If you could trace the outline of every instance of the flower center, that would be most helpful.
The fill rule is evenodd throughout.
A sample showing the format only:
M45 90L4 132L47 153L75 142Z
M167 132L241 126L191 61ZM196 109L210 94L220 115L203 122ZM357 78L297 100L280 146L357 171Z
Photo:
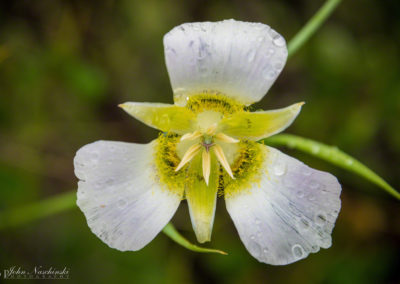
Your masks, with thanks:
M164 183L171 189L183 186L193 180L203 179L207 185L212 184L218 186L218 190L230 189L235 185L247 181L248 156L245 150L253 147L249 140L239 140L224 133L224 128L222 120L234 114L245 111L244 106L233 100L219 93L206 93L198 95L192 96L187 100L186 107L196 115L192 125L191 131L180 136L172 133L164 133L159 138L158 148L156 154L158 171L160 180ZM218 164L222 167L215 168ZM190 167L186 167L190 161ZM213 175L217 175L217 177L213 179Z
M197 120L198 130L191 133L186 133L181 137L181 141L192 141L192 145L188 147L175 171L179 171L183 166L189 162L198 154L202 151L202 160L203 176L206 183L208 185L211 169L211 158L210 150L212 149L214 154L220 163L232 179L234 178L231 168L221 145L221 143L226 143L230 144L240 142L238 140L218 131L218 122L222 119L222 114L214 111L204 111L197 116Z

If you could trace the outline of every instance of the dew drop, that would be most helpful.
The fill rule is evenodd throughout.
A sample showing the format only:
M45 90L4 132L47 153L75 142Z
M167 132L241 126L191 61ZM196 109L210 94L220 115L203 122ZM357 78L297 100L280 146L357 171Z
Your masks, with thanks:
M257 258L260 257L261 253L262 253L261 248L259 244L253 241L254 242L250 242L249 247L250 245L249 251L252 252L253 256Z
M311 180L310 187L311 189L315 190L319 188L320 187L319 183L314 180L312 182Z
M346 162L346 164L350 166L351 165L353 164L353 160L351 159L347 159Z
M269 249L265 247L263 250L263 253L266 254L267 254L269 250L267 250Z
M298 244L297 244L292 247L292 251L293 253L296 258L300 258L303 257L304 253L302 246Z
M251 235L250 238L251 240L255 240L255 236L253 235Z
M281 176L285 174L286 172L286 164L282 161L278 161L278 163L277 161L273 167L273 171L276 176Z
M123 199L119 199L118 202L118 206L121 210L122 209L127 205L127 202Z
M78 190L78 195L77 193L78 197L79 198L84 198L86 196L86 192L83 190Z
M96 164L97 163L99 158L99 154L96 152L92 152L90 156L90 158L92 162L92 163Z
M301 171L304 176L310 176L312 172L311 171L309 168L303 168Z
M308 229L310 225L309 221L303 218L300 220L300 224L303 229Z
M257 217L255 220L255 222L258 226L261 222Z
M325 224L327 220L325 215L321 213L320 213L316 215L315 220L316 223L321 225Z
M273 69L272 71L271 66L267 66L269 67L265 68L264 73L264 78L267 80L271 80L275 79L276 75L275 69L274 71Z
M299 198L303 198L304 196L304 192L300 190L296 192L296 196Z
M271 29L269 32L270 35L272 39L272 41L275 46L282 47L285 45L285 41L283 37L275 31Z
M282 62L277 62L277 64L276 62L274 66L275 68L279 73L283 68L283 66L284 66Z
M309 201L313 201L317 198L313 195L311 194L309 196L308 194L308 199Z
M254 61L256 53L256 50L253 49L249 51L247 55L248 62L250 63Z
M312 153L314 154L318 154L320 151L320 147L315 145L313 145L311 149Z
M167 54L176 55L177 54L175 49L171 47L167 46L165 49L165 51Z

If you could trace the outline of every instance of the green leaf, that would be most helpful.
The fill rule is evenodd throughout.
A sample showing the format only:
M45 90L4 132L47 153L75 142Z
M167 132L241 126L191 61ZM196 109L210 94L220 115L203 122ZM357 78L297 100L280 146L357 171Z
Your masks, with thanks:
M224 255L227 255L227 253L223 251L215 249L205 248L197 246L191 243L181 235L179 233L171 223L170 223L166 225L166 226L163 230L164 233L173 240L180 245L186 248L195 252L206 253L216 253Z
M400 200L400 193L398 192L379 176L359 161L345 153L334 146L330 146L308 139L293 135L285 134L281 134L261 140L259 142L273 146L286 146L292 149L299 150L319 158L349 171L355 173L364 178L379 186L394 197Z

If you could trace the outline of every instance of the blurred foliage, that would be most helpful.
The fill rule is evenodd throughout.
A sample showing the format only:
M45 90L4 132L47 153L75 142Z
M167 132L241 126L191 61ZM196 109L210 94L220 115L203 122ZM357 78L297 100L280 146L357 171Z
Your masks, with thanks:
M324 2L311 0L193 1L160 0L138 1L69 1L53 0L33 1L0 1L0 211L76 188L72 162L76 150L83 145L99 139L117 140L143 143L155 138L157 132L130 118L117 107L118 103L129 101L172 102L172 94L164 62L162 36L176 25L190 21L218 20L229 18L267 23L289 40ZM211 246L228 252L229 256L199 254L185 250L162 234L141 251L124 253L108 248L90 232L79 209L21 227L0 232L0 270L19 264L28 268L38 265L70 268L72 281L100 283L120 282L157 283L397 283L400 263L400 214L397 201L363 180L308 156L283 149L313 167L334 173L343 184L342 207L333 235L333 246L292 265L277 267L260 264L246 252L225 209L223 199L219 201ZM400 2L395 0L344 1L332 17L317 33L289 62L267 97L255 106L266 109L281 108L297 101L306 101L303 111L288 132L336 145L373 169L398 190L400 183L399 167L400 157ZM182 204L172 222L191 241L195 241L186 204Z

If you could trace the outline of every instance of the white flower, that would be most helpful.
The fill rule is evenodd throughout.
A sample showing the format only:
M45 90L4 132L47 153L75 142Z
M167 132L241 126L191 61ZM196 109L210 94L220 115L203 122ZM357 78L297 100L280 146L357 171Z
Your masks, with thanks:
M148 244L171 219L183 198L187 198L193 227L199 242L210 241L218 194L224 196L227 209L247 250L258 260L269 264L282 265L307 257L309 253L331 246L331 233L341 205L340 196L341 187L336 178L328 173L315 170L273 148L255 142L282 131L291 124L300 111L302 102L279 110L250 112L245 106L261 100L281 71L286 61L287 55L286 43L282 36L264 24L228 21L184 24L175 28L165 35L164 40L166 62L174 94L175 105L147 103L127 103L120 105L124 110L144 123L164 133L147 145L120 142L100 141L81 147L75 158L75 173L80 180L78 186L78 205L85 215L92 231L109 246L124 251L136 251Z

